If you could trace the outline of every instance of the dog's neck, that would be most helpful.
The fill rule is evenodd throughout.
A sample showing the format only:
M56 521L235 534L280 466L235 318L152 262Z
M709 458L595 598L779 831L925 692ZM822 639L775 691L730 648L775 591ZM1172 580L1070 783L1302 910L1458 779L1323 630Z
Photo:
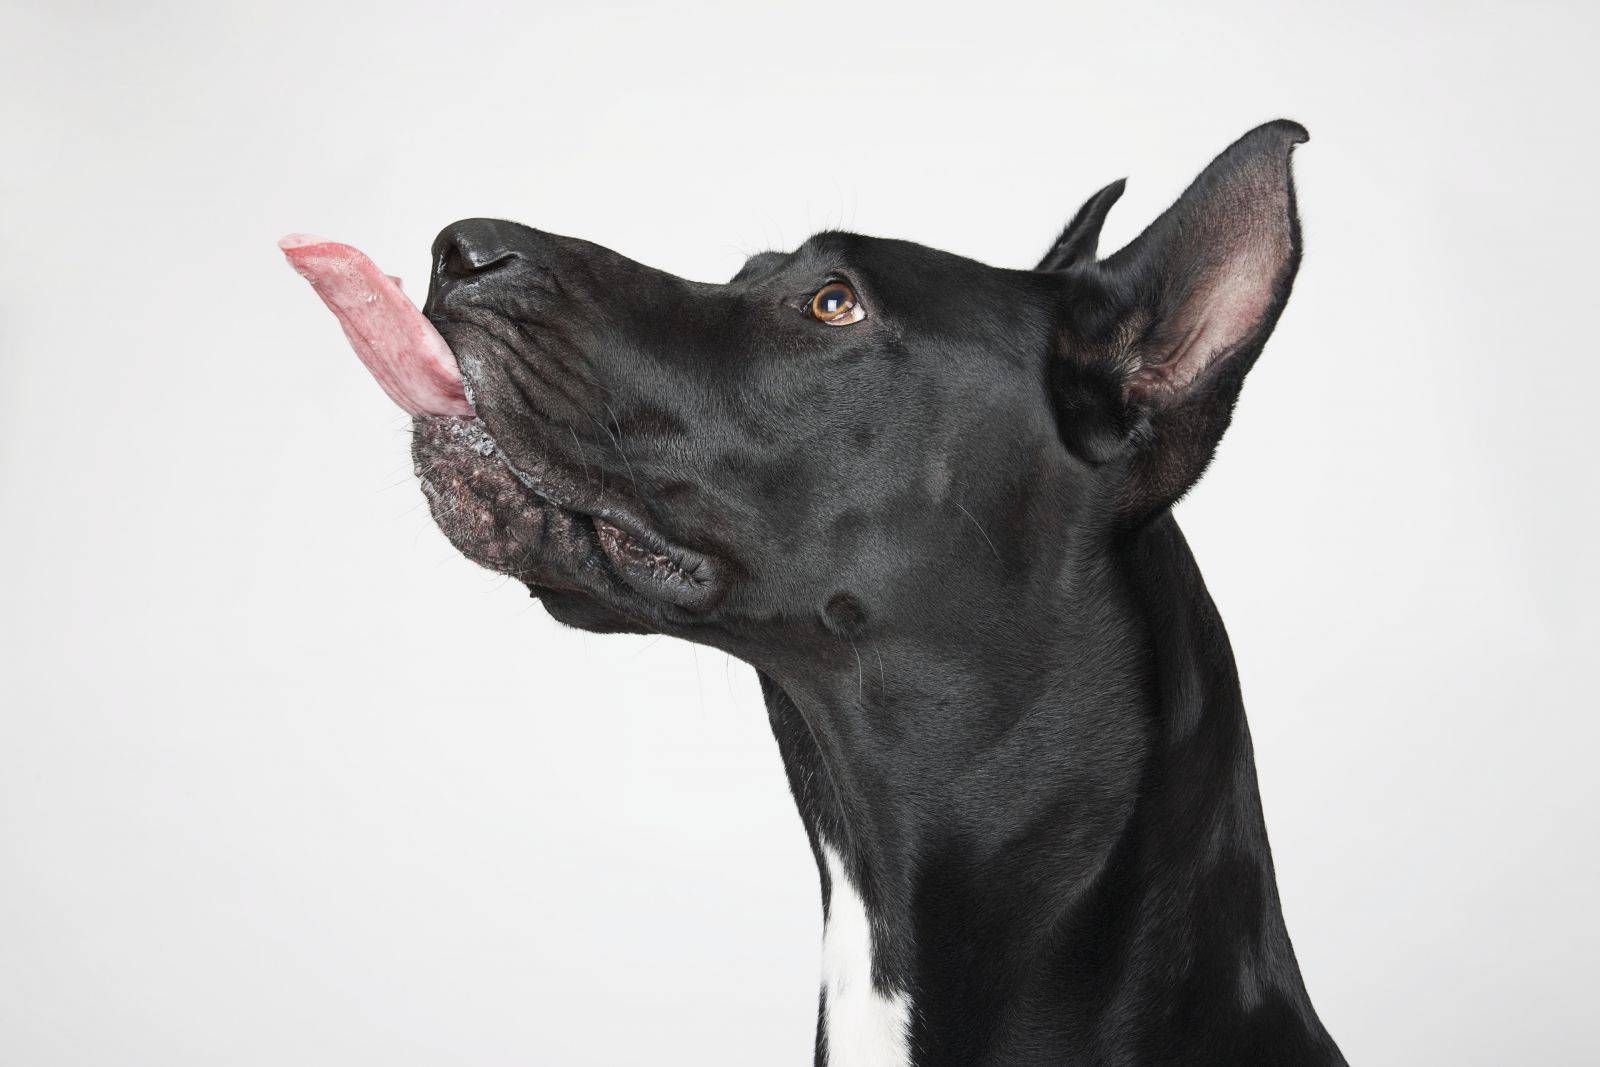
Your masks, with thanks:
M818 1062L832 1065L1102 1062L1343 1062L1309 1005L1281 916L1234 662L1224 629L1175 522L1165 516L1117 546L1104 565L1073 568L1058 596L1041 599L994 633L973 633L968 648L917 649L862 641L843 670L808 679L762 677L769 715L822 874L826 924Z

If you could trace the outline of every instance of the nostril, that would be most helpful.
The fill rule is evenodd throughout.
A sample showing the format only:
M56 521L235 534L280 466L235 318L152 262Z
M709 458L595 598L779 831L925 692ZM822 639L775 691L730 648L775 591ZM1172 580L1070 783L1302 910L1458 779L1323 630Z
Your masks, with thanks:
M519 254L506 248L497 235L482 226L464 224L444 242L438 253L436 269L442 275L455 278L464 278L489 272L507 265L520 258Z
M438 266L441 273L454 278L464 278L493 271L519 258L516 253L503 251L488 251L465 246L454 242L445 249Z

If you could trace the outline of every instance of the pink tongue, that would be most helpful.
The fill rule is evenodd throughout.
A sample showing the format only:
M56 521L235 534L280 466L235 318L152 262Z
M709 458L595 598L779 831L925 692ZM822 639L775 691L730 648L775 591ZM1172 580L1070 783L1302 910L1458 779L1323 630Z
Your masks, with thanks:
M277 242L291 265L307 279L329 309L334 312L357 355L391 399L411 415L470 415L474 411L467 401L457 361L443 338L402 292L398 279L383 274L364 254L352 247L309 234L291 234Z

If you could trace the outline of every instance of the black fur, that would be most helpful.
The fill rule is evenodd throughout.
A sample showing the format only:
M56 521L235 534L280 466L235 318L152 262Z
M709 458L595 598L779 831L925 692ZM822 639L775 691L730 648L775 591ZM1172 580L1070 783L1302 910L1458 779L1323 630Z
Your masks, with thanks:
M823 843L837 851L875 920L875 982L912 998L912 1060L918 1064L1316 1064L1344 1062L1310 1006L1281 917L1239 687L1226 634L1169 508L1208 464L1247 373L1286 302L1301 248L1288 159L1305 131L1281 121L1246 134L1128 249L1098 261L1098 233L1121 182L1094 196L1034 271L999 269L905 242L823 232L793 252L757 255L725 286L687 282L587 243L489 219L458 223L441 233L427 311L459 355L479 419L419 419L416 452L439 525L471 557L524 580L557 618L591 629L665 632L726 650L757 668L783 761L829 895ZM853 286L866 315L855 325L829 327L806 313L811 295L835 279ZM827 1061L823 1003L816 1058Z

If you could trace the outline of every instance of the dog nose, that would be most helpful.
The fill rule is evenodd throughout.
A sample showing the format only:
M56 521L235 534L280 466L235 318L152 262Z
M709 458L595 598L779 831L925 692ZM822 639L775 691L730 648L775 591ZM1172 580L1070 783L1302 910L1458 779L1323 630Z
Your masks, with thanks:
M440 233L434 244L435 272L440 279L463 279L487 273L508 265L522 256L510 247L499 223L489 219L472 219L453 224Z

